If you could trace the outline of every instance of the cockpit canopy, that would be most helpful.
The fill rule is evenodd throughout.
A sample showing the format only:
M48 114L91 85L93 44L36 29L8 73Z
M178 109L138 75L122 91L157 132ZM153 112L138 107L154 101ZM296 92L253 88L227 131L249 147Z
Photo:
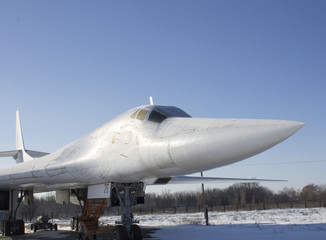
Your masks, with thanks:
M148 121L159 123L160 123L169 117L184 117L188 118L191 117L191 116L179 108L172 106L152 106L148 107L148 106L141 109L139 109L132 114L131 118L140 120L144 120L148 114Z

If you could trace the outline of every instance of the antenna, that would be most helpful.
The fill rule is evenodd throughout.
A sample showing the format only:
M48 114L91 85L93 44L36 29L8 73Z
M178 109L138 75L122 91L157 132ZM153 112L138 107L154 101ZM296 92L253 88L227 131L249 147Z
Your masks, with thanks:
M149 97L150 103L150 105L154 105L152 96Z

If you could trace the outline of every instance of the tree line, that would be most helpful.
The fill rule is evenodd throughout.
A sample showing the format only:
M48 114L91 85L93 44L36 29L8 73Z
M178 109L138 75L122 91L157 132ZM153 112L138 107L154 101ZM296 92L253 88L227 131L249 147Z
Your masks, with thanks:
M319 185L311 184L307 185L300 190L296 190L293 188L286 188L276 193L265 187L264 187L257 183L244 183L240 184L236 184L224 189L214 188L205 190L205 202L208 207L236 205L254 204L287 204L305 203L314 201L318 201L326 204L326 185ZM193 191L191 192L187 191L171 193L172 192L166 190L159 194L154 194L152 193L147 195L144 207L157 209L170 208L197 208L199 209L203 207L203 195L201 191Z
M274 192L267 188L262 186L257 183L244 183L242 184L236 184L224 189L214 188L205 190L205 202L207 207L212 210L226 209L235 210L234 208L226 208L229 206L236 206L236 210L241 207L250 205L250 209L256 206L268 206L272 206L267 208L274 208L280 204L288 204L287 207L291 206L303 206L307 207L312 206L326 206L326 185L321 185L309 184L299 190L292 188L285 188L279 192ZM201 191L183 191L171 193L169 190L163 190L161 194L151 193L145 195L145 204L133 207L137 213L143 213L164 212L169 210L173 212L187 211L201 211L203 208L203 195ZM62 205L56 203L54 196L48 196L44 198L35 198L33 203L29 204L23 203L18 211L18 215L28 221L33 221L38 215L46 215L52 218L69 218L81 214L81 207L78 205L68 204ZM106 214L117 214L122 213L120 209L116 207L109 207ZM317 205L307 205L312 202L317 202ZM294 205L300 203L302 205Z

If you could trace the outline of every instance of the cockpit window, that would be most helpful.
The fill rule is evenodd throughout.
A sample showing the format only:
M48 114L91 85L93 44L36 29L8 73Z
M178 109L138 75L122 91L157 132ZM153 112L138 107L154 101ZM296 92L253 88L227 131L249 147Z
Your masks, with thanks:
M148 118L149 121L160 123L167 118L167 116L161 113L154 110L150 113L150 114Z
M147 112L146 110L140 110L137 116L137 119L140 120L144 120L146 116Z
M132 118L134 119L139 111L141 110L139 109L133 113L131 117Z
M156 110L168 116L169 118L170 116L177 117L191 117L191 116L179 108L171 106L156 106L155 109Z
M191 117L191 116L182 110L176 107L170 106L156 106L158 105L151 107L147 107L143 109L139 109L134 112L131 116L132 119L145 120L147 113L150 112L149 116L148 117L148 121L159 123L163 122L166 119L170 117L184 117L188 118Z
M168 106L155 106L155 107L150 114L148 118L149 121L160 123L169 117L191 117L191 116L182 110L176 107Z

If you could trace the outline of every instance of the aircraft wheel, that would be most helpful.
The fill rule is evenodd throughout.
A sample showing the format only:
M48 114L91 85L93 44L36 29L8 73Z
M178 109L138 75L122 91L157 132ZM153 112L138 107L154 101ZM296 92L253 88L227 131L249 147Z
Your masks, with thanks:
M123 240L128 239L128 235L126 227L122 225L116 225L113 231L112 236L112 240Z
M10 236L11 234L11 228L10 221L5 221L4 226L4 235L6 236Z
M24 235L25 233L25 225L23 220L18 220L19 235Z
M54 230L57 231L58 229L58 228L57 224L54 224Z
M83 233L79 233L78 238L78 240L90 240L89 236L88 236Z
M143 237L141 228L137 225L131 225L131 231L132 239L135 240L143 240Z
M31 224L30 229L33 230L34 226L34 224Z
M34 225L34 232L37 232L38 227L36 226L38 225Z

